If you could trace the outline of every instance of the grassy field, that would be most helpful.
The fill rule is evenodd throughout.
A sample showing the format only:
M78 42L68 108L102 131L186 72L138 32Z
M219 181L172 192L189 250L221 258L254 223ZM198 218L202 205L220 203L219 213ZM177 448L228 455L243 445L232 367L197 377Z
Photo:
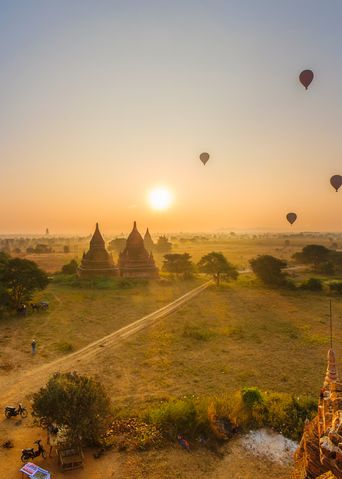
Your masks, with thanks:
M317 396L324 377L326 366L326 355L329 345L328 298L323 294L309 294L301 292L282 292L264 289L245 278L230 286L219 288L213 287L174 314L148 330L127 341L114 351L104 352L101 362L107 365L100 374L116 400L127 405L127 399L132 407L140 407L142 401L186 395L216 394L239 389L244 386L257 386L263 390L287 392L296 395L306 394ZM342 300L335 300L334 344L342 368Z
M45 291L36 296L35 300L44 300L49 302L49 312L31 313L24 317L13 316L0 321L0 371L17 367L31 367L32 363L36 365L43 362L50 361L56 357L78 349L85 345L114 331L167 304L202 282L198 278L187 281L154 281L146 284L139 282L132 288L122 289L102 289L78 288L52 282ZM34 337L38 343L38 353L35 358L31 358L30 346Z
M108 358L108 376L106 380L120 396L133 390L138 395L212 393L252 385L279 391L316 394L324 373L326 351L328 347L328 293L306 293L302 291L281 291L266 289L256 282L253 276L247 275L226 287L211 289L147 332L140 334ZM58 356L75 350L161 307L197 285L204 278L187 281L152 282L127 289L106 289L76 288L52 282L46 290L35 298L50 301L50 312L31 315L26 318L13 318L0 322L1 341L0 364L9 358L13 365L30 357L30 343L33 337L38 341L39 354L33 361L49 361ZM230 260L241 268L247 267L249 259L259 254L268 254L288 258L309 242L319 242L328 246L330 241L327 237L322 239L294 237L289 247L284 247L284 237L233 238L214 240L200 242L175 242L174 251L190 253L195 261L210 251L222 251ZM46 255L33 255L29 257L50 271L57 270L71 258L73 254L54 253ZM342 300L337 298L334 302L335 316L334 324L335 344L337 350L342 338ZM292 273L298 283L315 274ZM157 264L161 265L163 255L156 254Z

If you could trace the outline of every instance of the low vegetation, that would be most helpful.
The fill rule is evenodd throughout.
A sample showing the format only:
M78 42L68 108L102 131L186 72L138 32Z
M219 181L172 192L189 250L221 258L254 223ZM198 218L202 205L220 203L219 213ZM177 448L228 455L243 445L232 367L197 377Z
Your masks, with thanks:
M253 386L231 394L200 397L192 396L166 401L159 405L149 407L142 415L145 421L158 427L166 437L173 439L179 434L185 434L191 438L215 436L217 438L227 438L237 431L241 432L262 427L270 427L291 439L298 441L302 433L305 420L313 418L317 413L317 400L306 397L295 397L290 394L263 392Z

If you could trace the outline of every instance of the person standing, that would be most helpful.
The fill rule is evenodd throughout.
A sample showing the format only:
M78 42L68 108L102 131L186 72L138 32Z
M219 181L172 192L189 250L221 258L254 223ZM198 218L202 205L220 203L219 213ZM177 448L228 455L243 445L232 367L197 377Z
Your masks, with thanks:
M36 351L36 343L35 339L33 339L31 345L32 351L32 355L35 355Z
M56 448L58 444L58 428L52 424L48 426L47 433L48 433L47 440L47 444L50 446L49 457L51 457L51 455L53 447L55 447Z

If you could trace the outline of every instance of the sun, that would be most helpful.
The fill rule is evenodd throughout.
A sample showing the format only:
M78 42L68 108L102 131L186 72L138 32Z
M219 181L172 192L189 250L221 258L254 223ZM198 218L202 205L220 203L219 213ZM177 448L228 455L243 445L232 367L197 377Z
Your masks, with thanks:
M167 189L163 187L159 187L154 189L149 193L148 197L149 203L152 209L157 210L164 210L169 208L172 202L172 196L171 192Z

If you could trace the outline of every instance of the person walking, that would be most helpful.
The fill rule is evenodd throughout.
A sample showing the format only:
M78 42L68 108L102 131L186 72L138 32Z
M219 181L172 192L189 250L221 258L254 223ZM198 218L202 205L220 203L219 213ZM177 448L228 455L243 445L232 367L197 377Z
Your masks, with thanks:
M35 355L36 351L36 341L37 340L33 339L31 345L32 351L32 355Z

